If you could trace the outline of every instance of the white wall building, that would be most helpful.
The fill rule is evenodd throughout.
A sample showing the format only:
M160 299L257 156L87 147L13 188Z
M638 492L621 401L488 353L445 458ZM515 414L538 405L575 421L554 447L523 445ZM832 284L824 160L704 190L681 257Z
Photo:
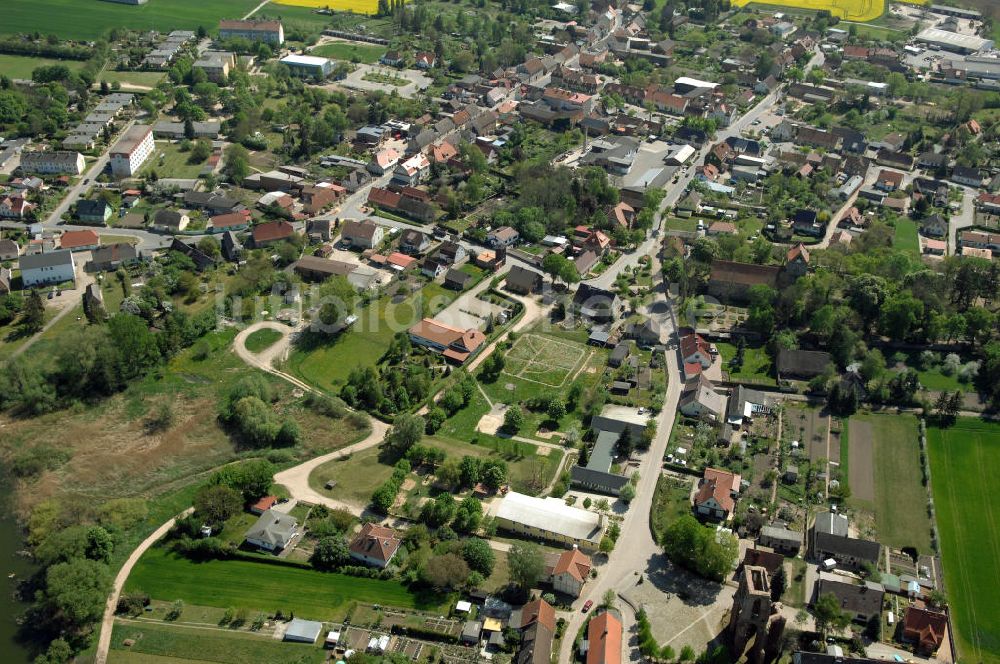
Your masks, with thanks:
M20 165L22 171L26 174L69 174L80 175L85 167L85 158L81 153L72 151L35 151L22 153Z
M24 287L32 287L37 285L54 284L75 280L75 264L72 252L68 250L59 250L40 254L24 255L19 258L19 266L21 270L22 282Z
M136 174L142 165L154 151L155 147L153 136L152 127L148 125L135 125L125 132L109 153L112 174L117 178L131 177Z

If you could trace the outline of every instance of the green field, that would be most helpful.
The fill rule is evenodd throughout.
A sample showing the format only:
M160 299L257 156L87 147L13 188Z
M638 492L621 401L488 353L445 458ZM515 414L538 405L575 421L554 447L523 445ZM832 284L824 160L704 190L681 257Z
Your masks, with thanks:
M218 662L224 664L235 664L252 661L256 664L283 664L291 662L306 664L318 663L325 661L325 653L321 648L300 644L276 641L268 636L228 632L217 629L199 629L152 622L146 623L129 622L116 624L112 636L112 647L108 661L112 663L121 662L141 664L153 664L189 661ZM122 644L125 639L131 639L136 643L127 649Z
M448 599L444 596L413 592L398 582L377 580L241 560L219 560L196 562L172 554L161 548L153 548L144 555L129 577L126 588L142 590L155 599L170 601L181 599L190 604L223 608L232 606L271 613L280 608L286 615L291 611L300 617L317 620L342 620L351 602L360 600L399 608L441 610Z
M920 246L916 222L909 219L900 218L896 221L893 245L897 250L907 251L916 255L920 255Z
M134 30L156 30L166 32L179 29L194 30L201 25L214 32L220 19L240 19L259 4L258 0L214 0L207 2L200 0L150 0L146 5L134 6L110 2L70 0L10 0L3 4L3 19L0 23L0 34L40 32L44 34L55 34L64 39L78 39L85 40L98 38L114 27L122 27Z
M24 79L32 79L32 73L36 68L49 65L64 65L72 70L80 70L85 63L81 61L67 60L59 60L46 58L14 55L0 54L0 75L5 75L11 78Z
M247 350L254 353L258 353L268 348L282 338L282 333L277 330L266 328L262 328L248 335L245 340L245 346Z
M387 52L384 46L356 44L343 42L334 42L317 46L311 50L310 54L334 59L371 64L376 62Z
M105 81L109 83L119 82L124 85L129 85L145 87L154 87L165 78L165 74L160 72L142 71L107 71L107 70L98 75L98 81Z
M947 592L957 633L955 637L961 661L992 663L1000 662L1000 576L996 564L1000 549L1000 503L993 485L1000 470L1000 425L984 422L970 418L962 418L950 429L928 428L927 435L934 497Z
M296 376L322 389L328 390L334 385L345 381L354 367L374 365L389 347L396 332L404 331L424 316L431 316L441 310L457 296L456 291L446 290L436 283L429 283L416 293L400 303L393 303L389 297L385 297L371 304L359 314L359 320L348 330L332 338L318 335L304 336L302 344L295 347L289 360L289 367Z
M155 171L159 178L197 179L202 170L207 162L189 163L190 151L181 152L179 141L173 143L157 140L154 151L138 175L143 176Z
M747 345L744 350L744 362L739 371L732 371L728 363L736 356L737 348L734 344L721 342L716 344L722 363L723 371L728 372L732 380L742 380L761 384L772 385L776 384L775 378L771 375L772 369L772 361L764 346L754 347Z
M920 458L917 419L910 415L862 414L852 418L869 424L871 428L873 451L873 473L875 502L873 508L879 541L884 545L897 548L914 547L921 553L931 553L930 520L926 510L927 492L921 481ZM852 439L851 444L860 442Z

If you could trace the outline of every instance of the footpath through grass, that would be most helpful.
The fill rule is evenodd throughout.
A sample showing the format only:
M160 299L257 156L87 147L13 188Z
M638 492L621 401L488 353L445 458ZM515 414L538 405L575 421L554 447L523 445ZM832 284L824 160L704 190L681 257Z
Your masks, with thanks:
M947 593L957 634L952 635L958 646L960 660L988 663L1000 662L1000 576L995 563L1000 555L1000 502L995 487L995 479L1000 473L1000 425L971 418L960 418L953 427L946 429L928 428L927 434L934 498Z
M147 552L133 570L126 585L127 589L141 589L155 599L170 601L181 599L190 604L223 608L234 607L270 613L280 609L287 615L291 611L298 617L316 620L339 621L344 618L351 602L362 600L366 602L407 609L444 610L448 596L425 592L415 592L398 582L363 578L272 564L238 560L216 560L197 563L158 547Z

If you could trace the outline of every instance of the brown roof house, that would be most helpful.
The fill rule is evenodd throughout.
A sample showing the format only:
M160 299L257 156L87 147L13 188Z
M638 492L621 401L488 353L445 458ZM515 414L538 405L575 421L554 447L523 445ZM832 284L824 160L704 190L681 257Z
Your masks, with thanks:
M289 238L295 233L294 227L288 221L276 221L259 224L254 227L252 233L253 242L255 247L264 247Z
M948 630L948 616L944 613L930 610L912 604L906 610L903 625L902 640L917 645L918 652L935 658L945 638Z
M441 354L448 360L461 365L479 350L486 340L485 336L481 331L471 328L464 330L459 329L430 318L424 318L409 329L409 335L412 342Z
M728 520L732 515L740 488L741 476L730 472L713 468L706 468L698 490L693 499L695 513L701 516L722 520Z
M517 653L514 658L515 664L549 664L552 657L552 646L554 641L556 626L555 609L543 599L537 599L524 605L520 610L520 621L515 623L521 631L520 645Z
M385 568L397 552L402 542L394 529L372 523L366 523L351 542L349 548L351 558L368 565L380 568Z
M723 302L734 301L746 301L750 287L757 285L766 285L773 288L777 286L780 268L773 266L765 266L721 260L713 260L708 285L709 294Z
M543 281L542 275L532 270L515 265L511 267L506 277L505 288L509 291L521 294L527 294L539 291L542 287Z
M379 245L382 241L384 236L384 229L371 219L366 219L360 222L355 220L348 219L343 222L341 228L341 237L342 241L348 243L353 248L368 249L372 249Z
M590 573L592 566L591 558L575 548L550 557L547 566L548 580L556 591L575 597L579 597Z

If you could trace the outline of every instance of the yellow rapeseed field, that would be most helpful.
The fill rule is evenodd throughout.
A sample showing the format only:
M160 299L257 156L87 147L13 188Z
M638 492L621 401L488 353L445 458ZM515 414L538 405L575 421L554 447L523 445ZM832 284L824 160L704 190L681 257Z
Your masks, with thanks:
M834 15L846 20L857 21L868 21L878 18L884 13L886 0L734 0L733 4L741 7L751 3L773 5L812 10L828 10Z
M280 4L313 8L326 8L337 11L350 11L361 14L373 14L377 13L378 0L274 0L275 4Z

